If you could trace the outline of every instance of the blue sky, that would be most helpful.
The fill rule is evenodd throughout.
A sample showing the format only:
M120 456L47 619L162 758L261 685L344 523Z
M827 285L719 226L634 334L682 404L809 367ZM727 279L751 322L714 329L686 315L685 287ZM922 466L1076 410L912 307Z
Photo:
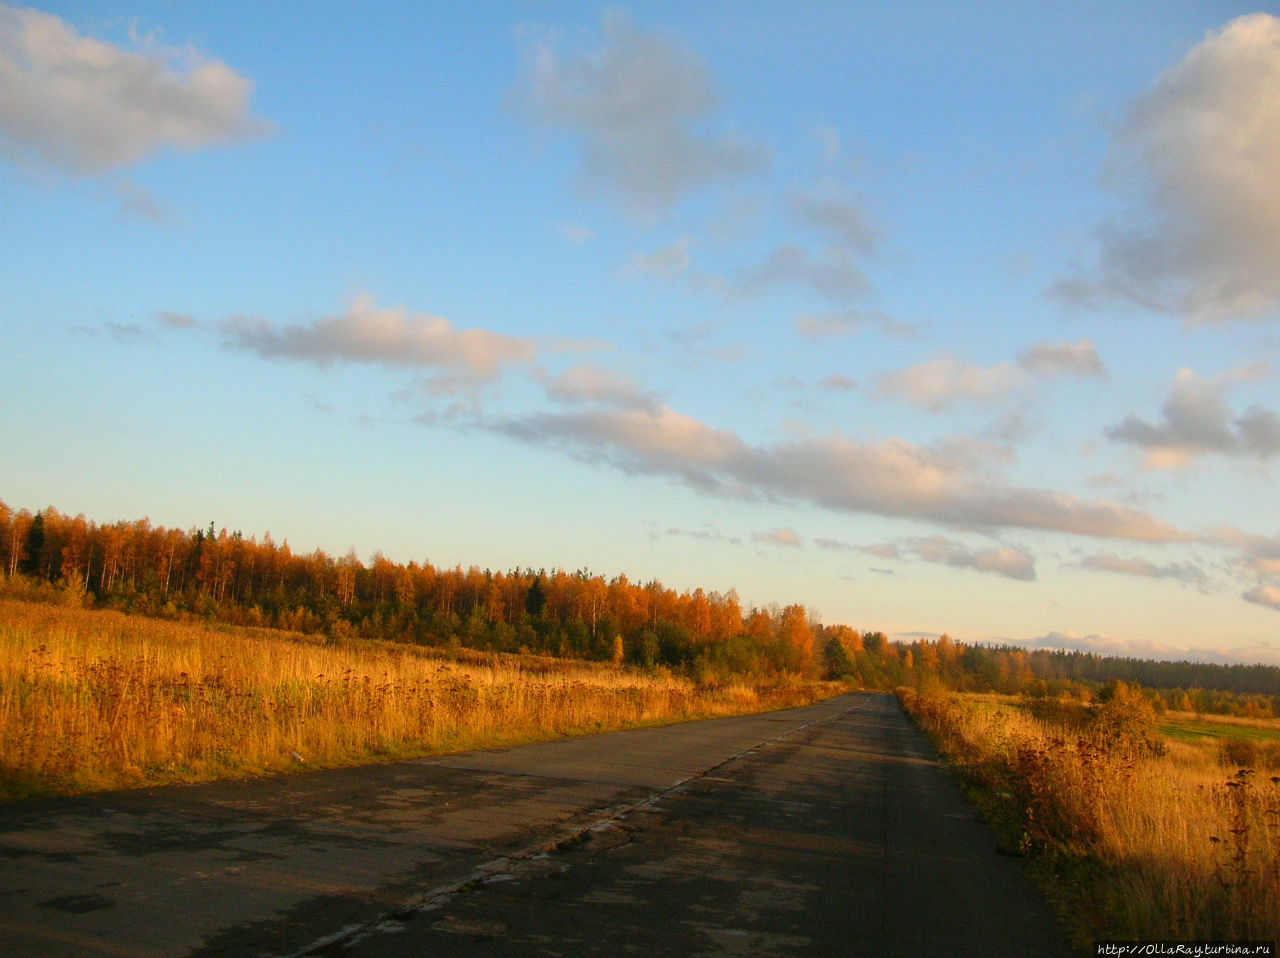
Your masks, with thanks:
M189 528L209 523L332 553L492 568L561 567L738 593L745 605L802 602L828 621L887 631L1169 657L1280 663L1280 189L1280 19L1241 4L661 3L600 7L575 2L191 4L184 3L0 5L0 498L12 506Z

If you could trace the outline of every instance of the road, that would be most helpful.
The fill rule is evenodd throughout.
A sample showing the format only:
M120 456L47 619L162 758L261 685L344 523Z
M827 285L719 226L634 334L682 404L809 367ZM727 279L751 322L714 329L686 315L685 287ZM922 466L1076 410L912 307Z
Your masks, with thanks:
M811 707L358 769L326 771L270 779L113 793L0 807L0 953L28 956L135 956L662 955L1068 955L1064 938L1014 860L997 853L994 839L963 802L959 790L889 696L855 692Z

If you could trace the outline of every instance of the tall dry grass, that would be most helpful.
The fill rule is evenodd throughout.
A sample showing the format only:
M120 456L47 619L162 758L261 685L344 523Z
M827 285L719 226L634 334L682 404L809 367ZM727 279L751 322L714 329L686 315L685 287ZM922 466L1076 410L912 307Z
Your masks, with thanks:
M1280 769L1225 766L1219 741L1210 738L1200 743L1169 742L1156 749L1099 737L1089 723L1041 709L1041 718L1015 703L941 696L921 696L906 689L900 694L906 707L971 781L979 785L998 828L1011 829L1020 850L1036 858L1084 945L1091 939L1280 940Z
M212 628L102 612L0 601L0 797L84 791L356 763L533 740L567 734L754 711L812 702L836 691L835 687L798 683L701 687L683 678L591 664L510 656L454 655L389 643L351 642L336 647L299 635Z

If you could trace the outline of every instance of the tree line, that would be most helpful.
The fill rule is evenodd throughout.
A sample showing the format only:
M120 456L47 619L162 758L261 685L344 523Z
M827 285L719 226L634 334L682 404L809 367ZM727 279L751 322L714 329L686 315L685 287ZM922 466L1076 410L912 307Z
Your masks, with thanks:
M439 568L428 562L395 563L378 552L366 563L352 552L336 559L319 550L298 555L286 543L216 528L165 529L145 519L100 524L48 508L34 514L0 503L0 568L6 592L169 618L195 618L342 638L364 637L503 652L526 652L675 669L710 681L749 674L841 678L870 689L927 684L960 690L1084 697L1113 679L1141 685L1170 708L1280 716L1280 669L1271 666L1165 662L1073 652L959 644L947 637L892 642L884 633L821 623L815 613L798 604L743 608L735 591L673 590L656 581L632 582L623 574L609 580L585 570Z
M823 632L815 614L798 604L744 609L736 592L676 591L654 581L633 584L624 574L610 579L582 570L439 568L427 562L396 563L377 553L366 564L352 552L337 559L320 550L297 555L287 544L220 528L165 529L145 519L101 524L49 508L32 515L0 503L0 568L10 580L57 588L71 601L161 617L192 617L341 637L383 638L437 645L452 643L483 650L538 653L732 674L814 674L819 664L814 649Z

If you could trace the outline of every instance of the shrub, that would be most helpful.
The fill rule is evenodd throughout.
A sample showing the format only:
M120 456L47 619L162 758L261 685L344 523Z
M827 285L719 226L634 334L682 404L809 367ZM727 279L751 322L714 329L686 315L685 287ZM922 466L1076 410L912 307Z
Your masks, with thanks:
M1253 768L1259 764L1260 752L1258 745L1253 741L1245 738L1235 737L1230 737L1225 739L1219 744L1218 757L1220 764L1226 767L1238 769Z
M1088 728L1097 743L1104 748L1124 753L1129 752L1145 756L1162 755L1165 750L1164 742L1159 735L1154 705L1140 688L1113 679L1099 693L1099 701L1088 724Z

